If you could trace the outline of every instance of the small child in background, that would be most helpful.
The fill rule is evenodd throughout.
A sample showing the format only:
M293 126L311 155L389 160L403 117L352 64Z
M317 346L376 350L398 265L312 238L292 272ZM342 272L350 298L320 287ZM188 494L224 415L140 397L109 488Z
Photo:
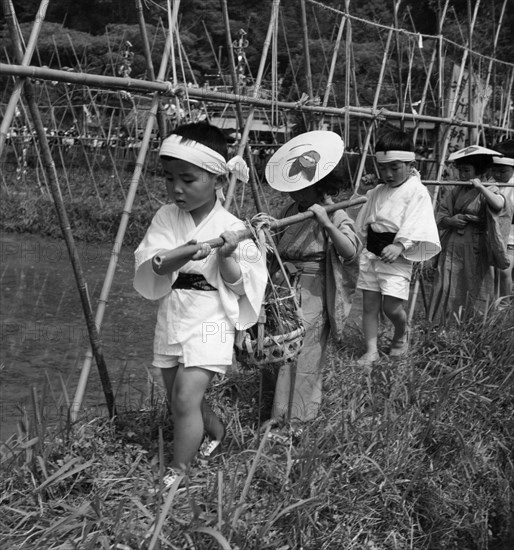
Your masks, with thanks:
M492 171L493 177L497 183L511 184L513 187L500 187L500 191L506 199L511 204L511 208L514 208L514 139L510 139L498 143L493 149L504 155L503 157L494 157L493 162ZM499 297L505 297L510 298L512 294L513 281L514 277L514 217L513 217L507 244L507 248L510 260L510 265L505 269L498 269L499 289Z
M239 179L248 180L248 171L243 159L238 156L227 163L227 143L221 129L204 122L181 125L162 143L160 154L168 196L173 203L162 206L155 215L150 226L135 253L135 270L134 287L146 299L159 301L154 340L154 353L152 365L161 371L174 423L173 457L171 470L165 481L168 486L180 475L185 473L199 450L206 431L211 440L204 453L207 458L219 447L225 435L225 427L209 406L204 396L210 382L216 374L223 374L232 363L235 327L251 327L258 319L267 281L265 256L252 240L238 242L236 232L245 228L243 222L224 209L217 194L225 182L227 173L234 172ZM178 248L189 251L163 269L155 260L156 256ZM226 241L216 252L206 244L196 244L220 236Z
M333 204L333 197L339 193L341 185L333 171L343 155L344 143L336 133L327 131L312 131L297 136L285 144L271 157L266 168L266 178L271 187L279 191L287 192L293 201L281 212L279 219L310 210L314 215L302 222L288 226L278 236L277 248L283 262L293 264L299 274L300 298L305 334L302 348L295 363L283 365L278 372L274 394L272 420L289 422L294 434L301 432L302 424L317 418L322 396L322 383L329 333L340 339L346 318L349 312L354 292L358 267L358 255L361 247L355 231L353 221L343 209L328 214L324 206Z
M402 131L391 130L379 137L375 149L380 177L383 182L367 193L368 202L361 208L356 221L357 232L365 247L360 258L360 269L357 288L363 290L363 329L366 351L358 361L359 366L369 367L379 359L378 334L381 310L393 324L394 329L389 356L397 358L407 353L407 316L403 304L409 297L413 262L425 261L436 255L440 250L439 238L430 196L414 167L415 159L414 145L409 135Z

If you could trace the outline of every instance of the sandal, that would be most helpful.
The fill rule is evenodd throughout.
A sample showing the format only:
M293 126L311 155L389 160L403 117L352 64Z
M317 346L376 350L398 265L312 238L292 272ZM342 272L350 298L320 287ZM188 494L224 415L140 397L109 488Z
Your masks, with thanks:
M222 444L226 436L226 429L223 424L223 434L220 439L214 440L211 439L206 436L198 452L198 458L200 461L207 462L214 457L220 452Z
M177 470L171 467L170 467L167 474L163 477L163 485L166 490L170 489L175 482L178 478L183 478L184 474Z

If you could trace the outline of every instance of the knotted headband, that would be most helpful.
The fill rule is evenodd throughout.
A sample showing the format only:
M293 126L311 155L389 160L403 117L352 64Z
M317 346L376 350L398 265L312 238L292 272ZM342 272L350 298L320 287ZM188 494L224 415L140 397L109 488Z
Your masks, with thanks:
M227 162L222 155L210 148L196 141L184 138L175 134L173 134L163 140L159 153L160 157L171 157L183 160L201 168L211 173L221 175L234 174L237 179L246 183L249 181L249 172L248 167L244 159L238 155L234 157Z
M415 153L410 151L394 150L390 150L388 151L376 151L376 159L378 163L387 163L397 161L406 162L415 161Z
M493 157L493 164L495 165L499 165L514 166L514 158L504 157Z

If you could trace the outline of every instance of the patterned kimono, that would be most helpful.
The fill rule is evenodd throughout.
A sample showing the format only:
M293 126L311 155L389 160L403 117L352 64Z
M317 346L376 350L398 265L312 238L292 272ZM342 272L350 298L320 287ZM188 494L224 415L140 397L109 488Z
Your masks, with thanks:
M494 300L494 270L488 263L485 227L486 205L485 198L477 188L464 186L455 186L447 194L441 202L437 215L437 222L442 232L442 251L438 258L437 269L433 285L428 319L435 324L443 324L461 309L465 315L477 310L481 311ZM460 213L470 215L471 219L465 227L461 229L444 225L443 219ZM493 186L488 189L498 194L498 188Z
M282 261L293 263L300 271L300 291L302 312L306 331L302 350L297 359L296 364L283 366L279 371L276 383L272 415L274 419L284 418L288 420L306 421L314 419L317 415L321 401L322 389L322 372L326 355L327 342L331 328L336 337L340 338L343 326L350 309L358 271L358 254L360 250L360 243L354 229L353 222L342 209L331 214L331 219L341 232L346 235L355 246L357 251L354 257L349 260L344 260L337 255L332 244L319 224L313 219L286 227L277 246ZM291 216L298 213L298 206L294 203L282 213L282 217Z

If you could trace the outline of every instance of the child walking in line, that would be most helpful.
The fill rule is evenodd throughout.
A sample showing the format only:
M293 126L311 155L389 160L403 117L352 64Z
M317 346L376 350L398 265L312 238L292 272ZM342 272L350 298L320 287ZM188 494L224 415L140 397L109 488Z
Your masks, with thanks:
M162 143L160 154L168 196L173 203L160 207L135 254L135 270L134 287L146 299L159 301L153 348L154 353L152 365L161 371L174 423L173 458L170 472L165 481L170 485L177 475L184 474L197 454L206 431L211 441L204 454L209 455L220 445L225 435L225 428L203 397L215 374L223 374L232 362L235 327L250 327L258 318L267 280L265 256L252 240L237 241L236 231L244 229L244 223L224 209L217 195L230 171L244 181L249 177L243 158L236 157L227 163L227 143L221 130L207 123L191 123L179 127ZM186 244L182 249L190 251L164 268L154 260L158 255ZM203 242L218 236L223 237L224 243L216 252Z
M437 211L437 221L441 234L443 249L441 255L437 259L437 267L432 287L429 311L429 321L436 325L443 325L453 320L456 316L461 318L486 309L495 300L494 270L489 259L490 243L486 229L486 217L488 213L493 217L510 223L512 216L509 203L494 184L489 182L489 176L494 157L502 155L498 152L478 145L474 145L452 153L447 160L454 162L459 172L460 180L469 184L455 186L446 194Z
M403 303L408 300L413 262L425 261L436 255L440 250L439 238L430 196L414 167L415 161L414 145L409 135L403 131L391 130L379 137L375 149L379 173L382 183L367 193L368 200L359 212L356 222L357 232L365 247L360 258L360 268L357 286L363 293L363 330L365 341L365 354L357 360L360 366L369 367L379 359L378 334L381 309L392 323L394 328L389 355L395 358L401 357L407 352L408 344L406 336L407 318Z
M512 187L500 187L500 191L510 204L510 208L514 210L514 138L497 143L494 149L505 156L501 157L493 157L493 163L492 172L494 180L499 183L507 183L512 185ZM514 216L511 221L510 231L507 244L507 249L510 261L510 265L504 269L498 269L499 287L498 291L499 297L504 298L509 305L512 292L514 273Z
M277 249L283 261L294 265L300 276L300 298L305 333L302 349L295 363L282 366L276 379L272 413L272 421L289 421L296 432L303 422L313 420L318 415L322 394L322 379L330 329L339 339L351 305L357 276L360 242L356 235L353 222L344 210L337 210L328 215L324 207L333 203L332 197L340 192L340 183L333 171L343 154L344 144L340 137L332 131L314 131L299 135L282 146L269 161L266 170L266 178L272 188L288 193L293 201L280 214L280 218L291 216L307 210L313 212L314 216L300 223L289 226L279 235Z

